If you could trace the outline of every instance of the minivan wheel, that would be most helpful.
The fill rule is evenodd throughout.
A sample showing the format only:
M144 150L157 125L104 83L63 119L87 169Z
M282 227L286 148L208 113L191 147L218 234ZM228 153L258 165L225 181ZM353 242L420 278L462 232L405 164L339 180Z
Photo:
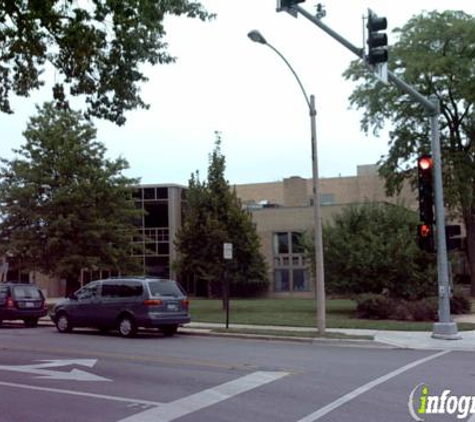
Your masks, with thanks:
M168 325L160 327L160 329L164 336L169 337L173 336L177 331L178 327L178 325L174 324L176 325Z
M72 326L70 322L69 318L67 314L63 312L63 313L59 314L56 319L56 326L57 330L61 333L66 333L71 332L73 327Z
M28 327L36 327L38 324L38 318L34 317L30 318L26 318L24 321L25 326Z
M126 315L119 317L118 328L119 334L123 337L134 337L137 332L137 327L135 322L133 318L127 315Z

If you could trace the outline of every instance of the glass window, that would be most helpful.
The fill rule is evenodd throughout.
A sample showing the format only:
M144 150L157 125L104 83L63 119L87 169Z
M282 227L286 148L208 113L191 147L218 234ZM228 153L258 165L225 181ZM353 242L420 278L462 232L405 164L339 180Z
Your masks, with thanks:
M127 282L127 283L120 286L120 296L123 297L128 297L141 296L143 292L143 288L142 283L138 282Z
M8 294L8 287L0 287L0 298L5 298Z
M146 228L167 227L169 223L168 214L168 203L162 203L154 202L152 203L146 203L144 206L145 211L144 224Z
M308 287L308 282L307 271L303 269L293 269L293 290L296 291L305 291L309 290Z
M158 254L163 255L169 255L169 243L167 242L160 242L162 243L157 243L157 248Z
M287 269L279 269L275 271L275 290L278 291L289 291L290 289L290 277L289 270Z
M335 202L334 194L332 193L324 193L320 195L320 201L321 205L333 205Z
M80 300L87 300L97 296L98 292L98 284L94 284L92 285L88 285L79 290L76 294L76 297Z
M289 240L288 233L286 232L283 232L279 233L275 233L274 236L274 253L277 254L284 254L289 253Z
M41 293L36 287L32 286L15 286L12 288L13 292L13 296L17 299L41 299Z
M185 294L185 293L179 284L172 280L158 280L154 281L150 281L148 282L150 290L152 296L181 296Z
M155 188L144 188L144 199L148 200L152 200L155 199Z
M296 254L305 253L304 235L303 233L297 232L292 232L291 236L292 240L292 253Z
M156 189L157 199L167 199L168 197L168 188L158 188Z

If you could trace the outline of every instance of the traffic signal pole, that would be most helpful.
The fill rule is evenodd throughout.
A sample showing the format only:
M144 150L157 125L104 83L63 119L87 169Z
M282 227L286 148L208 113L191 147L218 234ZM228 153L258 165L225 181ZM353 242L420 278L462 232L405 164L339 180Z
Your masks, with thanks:
M440 109L439 101L434 94L428 99L411 86L399 78L392 72L388 70L388 81L391 82L418 102L425 108L430 118L432 155L434 162L434 192L436 221L437 253L439 316L439 321L434 323L432 337L442 339L454 340L462 338L458 332L456 323L451 320L450 307L450 290L446 242L445 225L445 215L443 193L439 121ZM319 19L297 4L293 4L285 10L293 15L300 14L309 20L325 32L360 58L365 61L365 50L357 47L327 26Z

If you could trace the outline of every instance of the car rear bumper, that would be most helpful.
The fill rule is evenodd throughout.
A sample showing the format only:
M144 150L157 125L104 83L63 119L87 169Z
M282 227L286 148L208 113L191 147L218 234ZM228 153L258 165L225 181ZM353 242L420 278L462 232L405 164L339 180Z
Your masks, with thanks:
M37 310L29 309L0 309L0 320L13 320L29 318L39 318L43 317L47 315L47 309L35 309Z
M150 314L146 317L136 319L137 325L142 327L149 328L156 328L165 325L180 325L185 324L190 322L191 320L190 316L186 314L180 315L155 314L154 314Z

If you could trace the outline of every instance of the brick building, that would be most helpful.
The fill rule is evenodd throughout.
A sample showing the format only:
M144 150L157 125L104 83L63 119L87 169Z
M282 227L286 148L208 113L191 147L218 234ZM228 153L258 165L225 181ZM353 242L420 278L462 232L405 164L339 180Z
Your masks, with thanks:
M269 266L270 296L314 297L314 282L311 278L301 240L304 233L314 233L314 215L312 185L312 180L299 177L292 177L276 182L236 185L236 191L246 209L250 211L261 239L262 251ZM323 224L329 223L334 215L350 204L359 204L367 202L401 204L410 209L417 210L417 196L407 184L399 196L390 198L385 195L384 181L378 177L376 165L358 166L356 176L346 177L324 178L319 180L322 220Z

